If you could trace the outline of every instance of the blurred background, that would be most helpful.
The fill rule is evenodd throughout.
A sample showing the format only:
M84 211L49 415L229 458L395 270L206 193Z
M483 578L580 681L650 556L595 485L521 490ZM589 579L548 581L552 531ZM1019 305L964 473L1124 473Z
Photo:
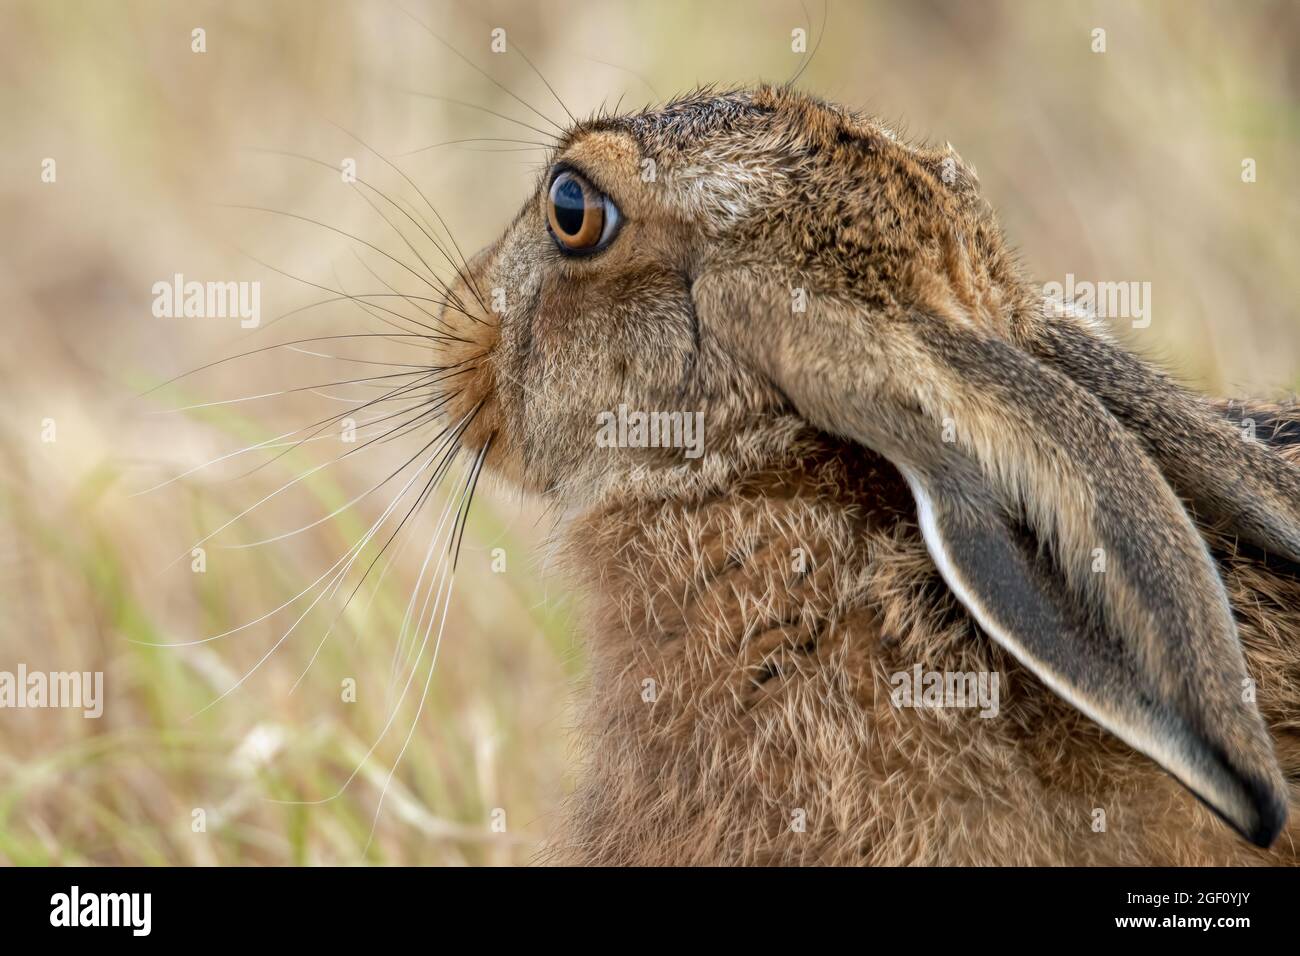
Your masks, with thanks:
M412 339L373 335L421 319L410 303L345 294L436 295L421 272L450 273L423 227L450 248L432 206L466 254L494 238L528 194L556 124L604 105L638 108L700 84L788 80L803 64L791 31L824 36L799 86L879 115L912 138L951 142L975 169L1029 270L1041 280L1150 282L1150 326L1125 337L1193 384L1216 393L1276 396L1300 385L1300 199L1294 184L1300 165L1300 4L1292 2L785 2L442 2L371 0L117 3L1 0L0 34L0 670L104 671L104 716L64 710L0 710L0 861L15 864L526 863L548 834L570 782L570 734L585 667L574 604L546 560L554 515L485 482L472 510L432 678L407 611L423 613L431 579L420 572L448 496L434 495L347 601L376 547L352 551L397 495L382 479L419 450L410 436L347 455L380 427L358 412L359 442L348 445L331 421L428 356ZM260 283L261 327L242 329L237 318L156 318L153 283L185 280ZM492 51L495 29L505 30L506 53ZM339 175L352 159L357 183Z

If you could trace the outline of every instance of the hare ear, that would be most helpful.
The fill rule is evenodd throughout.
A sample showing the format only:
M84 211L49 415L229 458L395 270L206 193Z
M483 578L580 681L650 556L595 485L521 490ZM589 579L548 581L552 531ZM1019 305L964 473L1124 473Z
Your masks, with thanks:
M1286 820L1286 792L1265 726L1245 688L1246 668L1225 591L1203 540L1167 483L1140 445L1101 404L1069 378L1004 342L935 315L877 316L853 307L823 303L802 322L766 322L751 313L761 304L751 290L747 298L727 296L714 303L727 311L718 325L723 342L764 371L811 424L869 446L898 465L913 489L927 546L948 586L990 635L1065 699L1170 772L1242 834L1260 847L1270 845Z
M1244 712L1230 719L1236 727L1216 726L1213 714L1226 710L1200 695L1217 692L1191 677L1187 694L1170 694L1160 686L1181 655L1171 654L1150 673L1129 637L1094 618L1068 592L1052 563L1029 534L988 493L971 493L981 487L977 469L951 461L947 467L925 476L905 466L900 468L916 499L919 525L929 551L947 585L985 631L1067 702L1169 771L1238 832L1260 847L1270 846L1286 819L1286 803L1270 753L1260 767L1253 760L1258 719L1243 702L1226 707ZM1213 666L1236 670L1235 655L1208 648L1202 655ZM1244 749L1237 745L1241 735L1248 740Z
M1199 514L1271 553L1300 563L1300 469L1198 400L1169 379L1076 318L1063 316L1035 323L1025 331L1025 347L1098 398L1119 421L1139 436L1175 490L1193 504Z

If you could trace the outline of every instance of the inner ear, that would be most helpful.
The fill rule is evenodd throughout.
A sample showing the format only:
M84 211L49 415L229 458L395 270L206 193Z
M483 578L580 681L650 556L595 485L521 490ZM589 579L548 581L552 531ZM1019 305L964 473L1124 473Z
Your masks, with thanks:
M983 630L1067 702L1169 771L1224 820L1257 845L1269 846L1285 820L1287 804L1272 780L1238 757L1238 748L1211 716L1220 708L1199 694L1170 695L1139 649L1069 594L1049 548L1041 547L1027 526L1006 510L985 487L975 464L955 450L946 453L941 464L922 472L904 465L901 470L915 498L920 529L940 575ZM1212 691L1191 674L1187 682L1207 694Z

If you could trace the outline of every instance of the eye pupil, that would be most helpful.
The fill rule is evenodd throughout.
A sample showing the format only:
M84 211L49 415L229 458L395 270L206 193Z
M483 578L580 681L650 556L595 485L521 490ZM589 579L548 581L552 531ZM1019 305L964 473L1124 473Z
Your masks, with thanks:
M616 206L581 175L571 169L561 169L552 181L546 197L546 214L549 230L555 242L564 253L577 254L598 251L617 230L621 218Z
M562 232L570 236L576 236L581 232L585 217L587 204L582 187L575 178L568 177L557 183L553 195L555 223Z

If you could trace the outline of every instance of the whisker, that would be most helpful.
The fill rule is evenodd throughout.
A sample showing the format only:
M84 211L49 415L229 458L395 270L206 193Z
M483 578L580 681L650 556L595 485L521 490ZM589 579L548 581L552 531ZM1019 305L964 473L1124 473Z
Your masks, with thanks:
M812 51L807 55L795 74L786 82L785 86L792 87L807 68L819 50L825 32L829 11L829 3L824 1L822 22ZM800 0L804 15L811 29L811 17L804 0Z
M664 99L643 74L622 65L583 54L576 54L586 60L618 70L628 74L636 79L646 87L654 96L656 102L660 102ZM617 113L618 107L616 106L614 112Z
M448 284L439 277L433 267L415 247L401 230L367 197L358 191L358 193L395 232L435 279L448 300L455 303L459 310L468 314L464 302L456 295ZM459 268L449 254L427 229L423 228L407 210L367 183L365 185L400 211L414 224L419 228L458 275L460 274ZM362 183L358 177L357 183Z
M446 372L443 366L432 373L428 381L417 381L400 386L370 401L360 405L353 411L360 411L382 402L409 397L404 393L445 380L458 372ZM338 423L350 413L347 409L335 415L330 416L320 421L308 437L312 437L331 425ZM271 464L293 451L295 446L291 446L286 450L251 469L239 477L246 477ZM367 442L347 454L351 454L368 446ZM306 442L306 437L298 443ZM341 460L345 455L334 461ZM438 375L444 376L441 380Z
M354 295L341 292L334 296L298 307L283 313L268 322L262 323L256 331L260 331L273 325L282 320L313 309L343 301L355 301L370 298L406 298L434 302L440 305L444 304L442 300L425 297L416 297L401 293L359 293ZM276 269L243 252L249 258L268 269L295 280L305 282L297 277ZM392 313L410 321L417 321L397 313ZM316 286L323 289L327 287ZM431 326L424 326L431 329Z
M396 718L398 711L408 692L416 671L413 669L407 680L397 704L391 711L383 727L370 747L347 778L332 795L315 800L303 801L271 800L270 802L298 805L321 805L339 798L347 789L386 736ZM436 536L431 539L420 577L421 581L431 555L436 551L437 540ZM427 644L428 632L427 632L417 662L423 655L423 646ZM481 402L469 415L476 416L481 406ZM407 608L414 604L415 591Z
M337 623L358 592L370 575L375 565L383 556L409 519L421 506L431 492L440 482L440 477L446 473L446 468L450 463L458 449L460 434L477 413L477 407L470 414L467 421L453 437L446 446L442 461L431 476L421 493L393 532L374 558L336 614L334 619L317 646L303 671L295 681L289 692L292 693L309 672L312 665L331 635ZM436 542L442 526L450 509L450 498L447 506L444 510L444 515L434 532L431 542L431 549ZM407 616L409 613L410 604L414 601L414 595L418 592L419 582L423 577L423 570L412 595L412 602L408 602ZM381 583L388 570L390 565L386 565L383 573L380 578ZM355 768L359 771L365 759ZM399 632L399 644L401 639ZM370 599L373 600L374 593ZM379 583L377 581L376 590ZM382 740L383 732L380 737Z
M512 46L515 51L538 77L564 111L572 124L576 125L578 121L559 96L552 85L535 65L518 43L514 42Z
M464 509L458 519L460 526L459 533L456 537L452 567L454 571L458 564L461 545L467 523L469 512L477 485L482 466L496 433L494 433L485 442L474 465Z
M435 533L430 539L430 544L403 614L392 656L387 700L391 704L402 658L402 649L407 646L407 635L410 634L410 651L406 654L405 663L418 666L418 661L422 658L425 644L421 643L414 662L410 659L416 648L415 635L420 633L424 626L426 612L429 608L429 601L435 592L432 587L424 591L425 596L412 628L411 613L423 588L424 577L433 556L438 550L439 534ZM447 519L459 514L459 499L454 495L450 495L445 503L436 531L441 532ZM454 521L448 536L449 541L455 532ZM402 700L409 686L409 682L403 689ZM440 561L439 566L446 570L445 563Z
M306 587L280 605L257 618L215 635L191 641L177 642L159 642L128 639L130 643L156 647L176 647L195 646L219 640L246 629L270 618L285 608L290 606L312 591L359 547L364 547L364 543L368 540L368 536L364 536L357 543L351 546L324 572ZM409 486L428 464L428 462L412 476L404 490L409 489ZM375 525L370 526L372 531L385 519L390 512L386 510Z
M290 693L294 692L301 682L310 671L312 665L319 655L333 632L335 626L368 576L373 566L373 562L336 615L330 627L323 636L303 670L290 689ZM399 526L398 531L413 512L418 509L426 494L435 485L438 476L436 472L426 485L424 490L408 511L406 517ZM448 507L444 512L444 517L435 529L433 540L436 541L446 514L450 507L450 499L448 500ZM382 556L387 547L387 543L381 550L377 558ZM382 574L379 582L377 582L376 588L383 578ZM384 572L386 575L387 565Z
M369 574L375 564L401 532L407 522L428 497L449 469L459 447L460 438L477 415L482 406L481 401L459 422L454 431L440 447L441 459L421 493L375 557L349 598L349 602Z
M471 289L480 307L486 311L486 306L469 267L468 261L454 234L441 214L417 183L399 166L386 156L368 144L354 133L334 122L335 127L358 143L370 153L378 158L405 180L411 186L437 219L461 262L463 269L458 268L457 273Z
M552 144L519 139L498 137L474 137L445 141L432 144L395 155L400 158L414 155L445 146L484 142L507 143L518 145L527 146L533 149L541 149L548 150L552 148Z
M275 349L315 342L332 340L377 337L381 338L406 337L428 340L430 336L419 333L347 333L342 334L304 338L257 348L205 364L167 380L139 394L137 398L143 398L182 379L235 360Z
M295 213L264 207L250 205L220 203L220 207L250 211L256 211L298 220L309 223L336 233L353 241L358 242L379 253L410 273L431 288L438 289L435 283L405 262L370 242L322 221Z
M189 555L194 549L199 547L268 501L286 490L320 471L353 455L367 447L369 443L364 443L339 456L312 468L271 492L246 509L227 521L215 530L206 535L166 566L162 571L166 571ZM345 412L326 420L325 424L343 417ZM287 454L287 450L270 461L274 461ZM265 467L268 462L257 467Z
M352 249L351 254L358 264L364 269L383 287L398 295L402 295L377 272L356 250ZM334 273L336 282L342 290L346 291L346 285L338 271L337 266L332 264L332 269ZM369 303L358 302L358 307L365 311L369 312ZM412 301L412 304L422 312L426 311ZM382 321L383 316L375 316Z
M399 4L394 3L400 10L460 59L503 92L522 105L535 115L549 123L562 133L565 133L564 127L517 95L481 68L433 30L426 24ZM544 135L550 135L541 130L536 130Z
M354 250L351 250L354 258L380 284L394 293L400 295L393 286L389 283ZM484 321L473 315L467 309L456 309L460 314L469 318L477 324L484 326L488 325ZM478 301L477 292L471 287L471 291ZM461 340L463 344L470 344L464 340ZM342 288L341 279L339 283Z
M435 316L418 304L419 297L414 297L401 293L380 278L379 274L365 262L355 249L348 249L354 259L395 296L403 299L444 328L449 329L447 333L438 333L439 338L432 340L444 344L455 339L450 331L451 327L441 317ZM413 322L417 327L434 328L417 319L409 318L396 310L384 308L358 298L354 303L361 311L382 323L398 330L405 330L405 327L387 318L384 312L399 316L405 321ZM336 263L331 261L331 270L336 284L341 292L350 294ZM443 307L458 311L457 307L447 302L442 302Z
M358 176L351 183L354 187L360 185L370 190L401 212L415 225L438 251L462 280L466 278L460 267L426 225L417 220L408 210L373 184ZM290 151L266 149L259 149L258 152L294 158L318 165L334 173L338 171L336 166L321 159ZM405 237L405 235L362 194L363 199L387 222L429 271L431 275L435 274L435 270ZM463 309L464 304L458 297L454 296L446 285L442 284L444 293ZM420 309L433 318L432 314ZM484 307L480 300L479 307Z
M443 604L442 613L427 674L409 730L389 771L377 802L372 825L363 853L369 850L387 792L396 769L400 764L408 748L422 714L438 659L450 605L451 594L454 583L454 571L446 572L446 557L441 562L446 583L445 591L439 584L439 596ZM432 615L421 646L421 658L428 639L428 634L432 627Z
M439 654L445 628L455 576L454 563L449 562L449 555L444 555L440 562L446 575L447 583L441 616L426 679L408 732L386 778L377 803L371 829L364 852L369 850L388 789L396 769L400 764L410 744L426 703ZM487 449L486 442L484 448L480 451L471 480L476 480L477 468L481 464ZM450 572L445 571L450 563ZM466 490L472 492L467 483ZM462 497L466 496L466 491L462 491ZM429 630L426 630L425 644Z
M288 350L312 357L327 359L334 361L390 367L427 369L428 365L413 363L401 363L362 359L319 352L292 346Z
M225 460L266 447L276 447L269 443L276 442L293 434L302 429L297 429L271 438L220 456L209 461L195 466L173 477L151 487L128 495L129 498L145 495L161 489L196 472Z
M352 398L332 394L317 388L309 389L309 393L324 400L353 405L364 404L370 400L365 397ZM413 407L424 402L427 398L407 396L406 400L413 402L409 407ZM366 387L366 383L355 383L360 387ZM398 401L405 400L399 397Z
M538 133L544 136L551 136L552 134L545 130L486 107L454 98L408 88L400 88L401 92L414 96L430 100L447 103L478 111L517 125ZM556 124L558 129L564 130Z
M374 376L285 389L236 398L198 403L179 407L150 411L149 415L160 415L191 411L206 408L237 404L318 389L324 387L378 381L387 379L427 374L427 367L419 367L420 371L391 373L387 375Z
M248 453L269 448L294 447L308 442L337 440L334 435L317 435L298 442L282 442L282 440L316 425L312 423L216 457L206 462L194 466L164 481L149 488L129 494L129 498L141 496L161 489L192 474L218 463ZM402 397L382 398L369 403L364 399L348 399L350 403L380 404L386 401L402 400ZM386 420L391 414L358 420L359 427ZM412 393L408 400L422 404L434 396Z
M473 490L477 483L478 470L481 466L487 450L486 446L480 452L472 468L467 474L466 486L469 490L469 499L464 499L466 503L466 508L456 507L456 519L447 540L447 554L451 554L452 543L458 539L457 528L468 513L467 508L468 500L472 498ZM398 673L398 662L401 655L401 649L405 642L406 626L409 616L410 604L404 617L402 626L399 630L399 638L395 644L392 662L389 691L390 695ZM423 619L423 609L416 626L417 632ZM405 663L411 663L409 652ZM451 566L453 573L455 569L455 561ZM489 437L488 444L492 441ZM416 591L419 585L418 579Z
M221 546L223 550L244 550L287 539L331 520L352 507L391 481L413 462L413 457L398 469L364 492L325 516L293 530L255 541L232 545ZM436 413L438 409L430 409L422 412L419 418L424 418ZM443 429L430 443L438 440L449 429ZM398 429L391 429L384 433L389 436ZM427 445L417 453L416 457L430 446Z
M240 250L244 256L266 269L305 285L348 299L353 299L355 304L361 306L361 299L398 297L411 302L420 301L430 302L455 311L460 311L455 305L442 298L435 298L416 296L405 293L397 293L394 289L389 293L373 293L355 296L342 289L334 289L288 272L263 261L244 250ZM404 321L429 330L432 338L436 337L443 341L458 341L451 327L425 310L420 310L441 324L441 330L419 320L382 306L366 303L377 309ZM402 329L404 334L413 334L381 316L374 316L392 327ZM349 251L359 259L355 250L349 247Z
M466 147L466 151L479 153L494 154L529 153L537 151L538 147L518 147L484 148ZM529 163L524 165L536 168L539 164Z
M385 511L381 518L359 542L353 555L335 577L330 586L319 595L260 659L226 691L190 717L192 720L221 702L246 682L274 653L288 638L301 622L321 600L327 596L332 596L381 523L386 519L399 497Z

